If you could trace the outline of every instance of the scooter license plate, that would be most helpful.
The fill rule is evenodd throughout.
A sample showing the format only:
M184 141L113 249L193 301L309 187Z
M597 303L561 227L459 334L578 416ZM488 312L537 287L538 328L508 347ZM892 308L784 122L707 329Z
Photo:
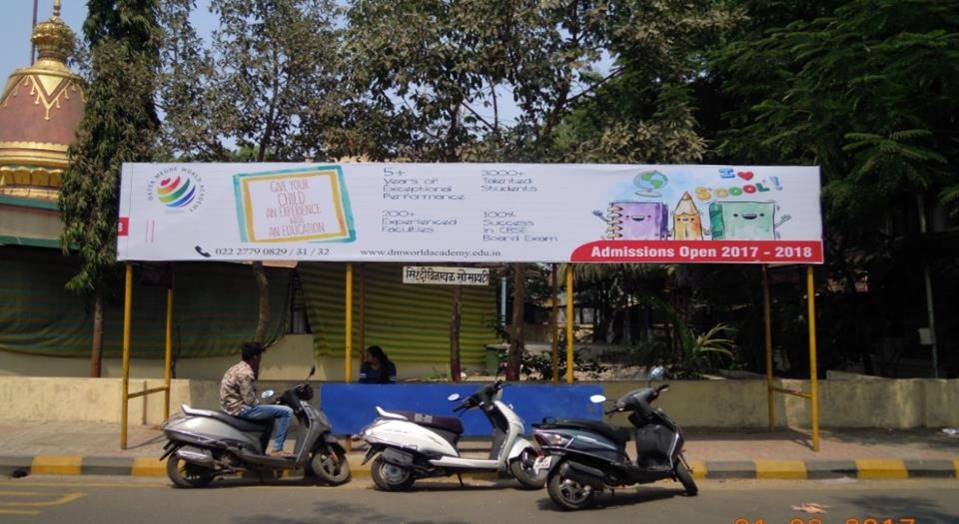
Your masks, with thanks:
M536 472L541 471L549 469L552 462L553 456L539 456L534 462L533 468Z

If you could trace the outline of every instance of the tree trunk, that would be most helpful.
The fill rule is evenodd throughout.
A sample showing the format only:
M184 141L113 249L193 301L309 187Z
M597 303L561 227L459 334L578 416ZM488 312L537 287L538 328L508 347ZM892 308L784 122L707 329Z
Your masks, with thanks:
M90 365L90 376L94 378L101 378L102 358L103 332L103 291L98 287L95 297L94 308L94 320L92 346Z
M461 316L462 296L462 287L459 285L454 285L452 291L452 314L450 324L450 360L451 382L459 382L461 378L460 349Z
M550 322L551 354L551 379L554 383L559 381L559 356L558 307L558 299L559 293L558 274L559 264L552 264L551 279L551 288L552 304Z
M513 265L513 276L514 280L512 329L509 352L509 358L506 376L507 380L514 381L520 380L520 371L524 349L524 332L523 328L526 290L525 281L525 264L518 263Z
M629 275L624 268L621 273L623 297L623 331L622 344L624 348L630 348L632 345L632 335L631 326L632 322L631 307L631 289Z
M260 343L264 343L266 338L266 333L270 318L269 287L269 283L262 262L257 261L252 263L252 269L257 283L258 291L258 314L257 323L254 340Z

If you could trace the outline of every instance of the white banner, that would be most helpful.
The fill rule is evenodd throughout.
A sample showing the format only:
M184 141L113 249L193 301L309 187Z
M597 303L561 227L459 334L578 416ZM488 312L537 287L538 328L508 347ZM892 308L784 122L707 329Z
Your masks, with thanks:
M118 256L119 260L260 260L469 262L626 262L821 263L823 259L819 167L530 164L182 164L125 164L122 171Z
M468 285L485 286L489 284L489 269L483 268L445 267L431 266L403 266L403 284Z

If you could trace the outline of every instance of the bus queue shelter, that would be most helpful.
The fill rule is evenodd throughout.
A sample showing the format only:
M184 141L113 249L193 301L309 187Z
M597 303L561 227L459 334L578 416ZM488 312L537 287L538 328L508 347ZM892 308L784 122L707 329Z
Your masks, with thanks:
M810 400L814 450L819 448L813 265L823 261L819 174L817 167L748 166L531 164L123 164L117 258L126 263L123 350L123 401L121 447L125 447L128 399L164 391L165 411L169 415L170 373L170 330L174 289L168 290L165 386L129 394L129 362L131 350L132 263L136 261L346 261L345 290L344 378L351 380L354 263L381 262L425 263L534 262L565 263L567 383L573 383L573 263L730 263L806 265L811 375L809 393L773 387L769 285L765 289L766 363L770 429L775 425L773 393L792 394Z

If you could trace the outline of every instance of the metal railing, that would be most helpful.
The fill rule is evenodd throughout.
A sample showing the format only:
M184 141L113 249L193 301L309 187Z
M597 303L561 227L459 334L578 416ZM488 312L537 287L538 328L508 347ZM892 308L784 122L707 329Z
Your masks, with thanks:
M773 432L775 428L776 417L775 412L775 393L790 395L806 399L810 402L810 406L812 441L812 450L818 452L820 448L818 380L817 369L817 349L815 315L815 291L813 269L811 265L806 267L807 315L810 368L810 391L806 392L774 386L771 323L771 298L768 275L768 266L763 264L764 312L764 317L766 360L766 375L769 422L769 431Z
M167 290L165 340L165 385L132 393L129 392L130 354L131 346L132 293L133 269L131 264L127 263L125 269L125 286L122 347L123 351L122 370L122 385L120 443L121 449L127 449L128 437L128 422L129 400L160 392L164 392L164 418L168 417L170 412L172 334L173 298L172 284Z

